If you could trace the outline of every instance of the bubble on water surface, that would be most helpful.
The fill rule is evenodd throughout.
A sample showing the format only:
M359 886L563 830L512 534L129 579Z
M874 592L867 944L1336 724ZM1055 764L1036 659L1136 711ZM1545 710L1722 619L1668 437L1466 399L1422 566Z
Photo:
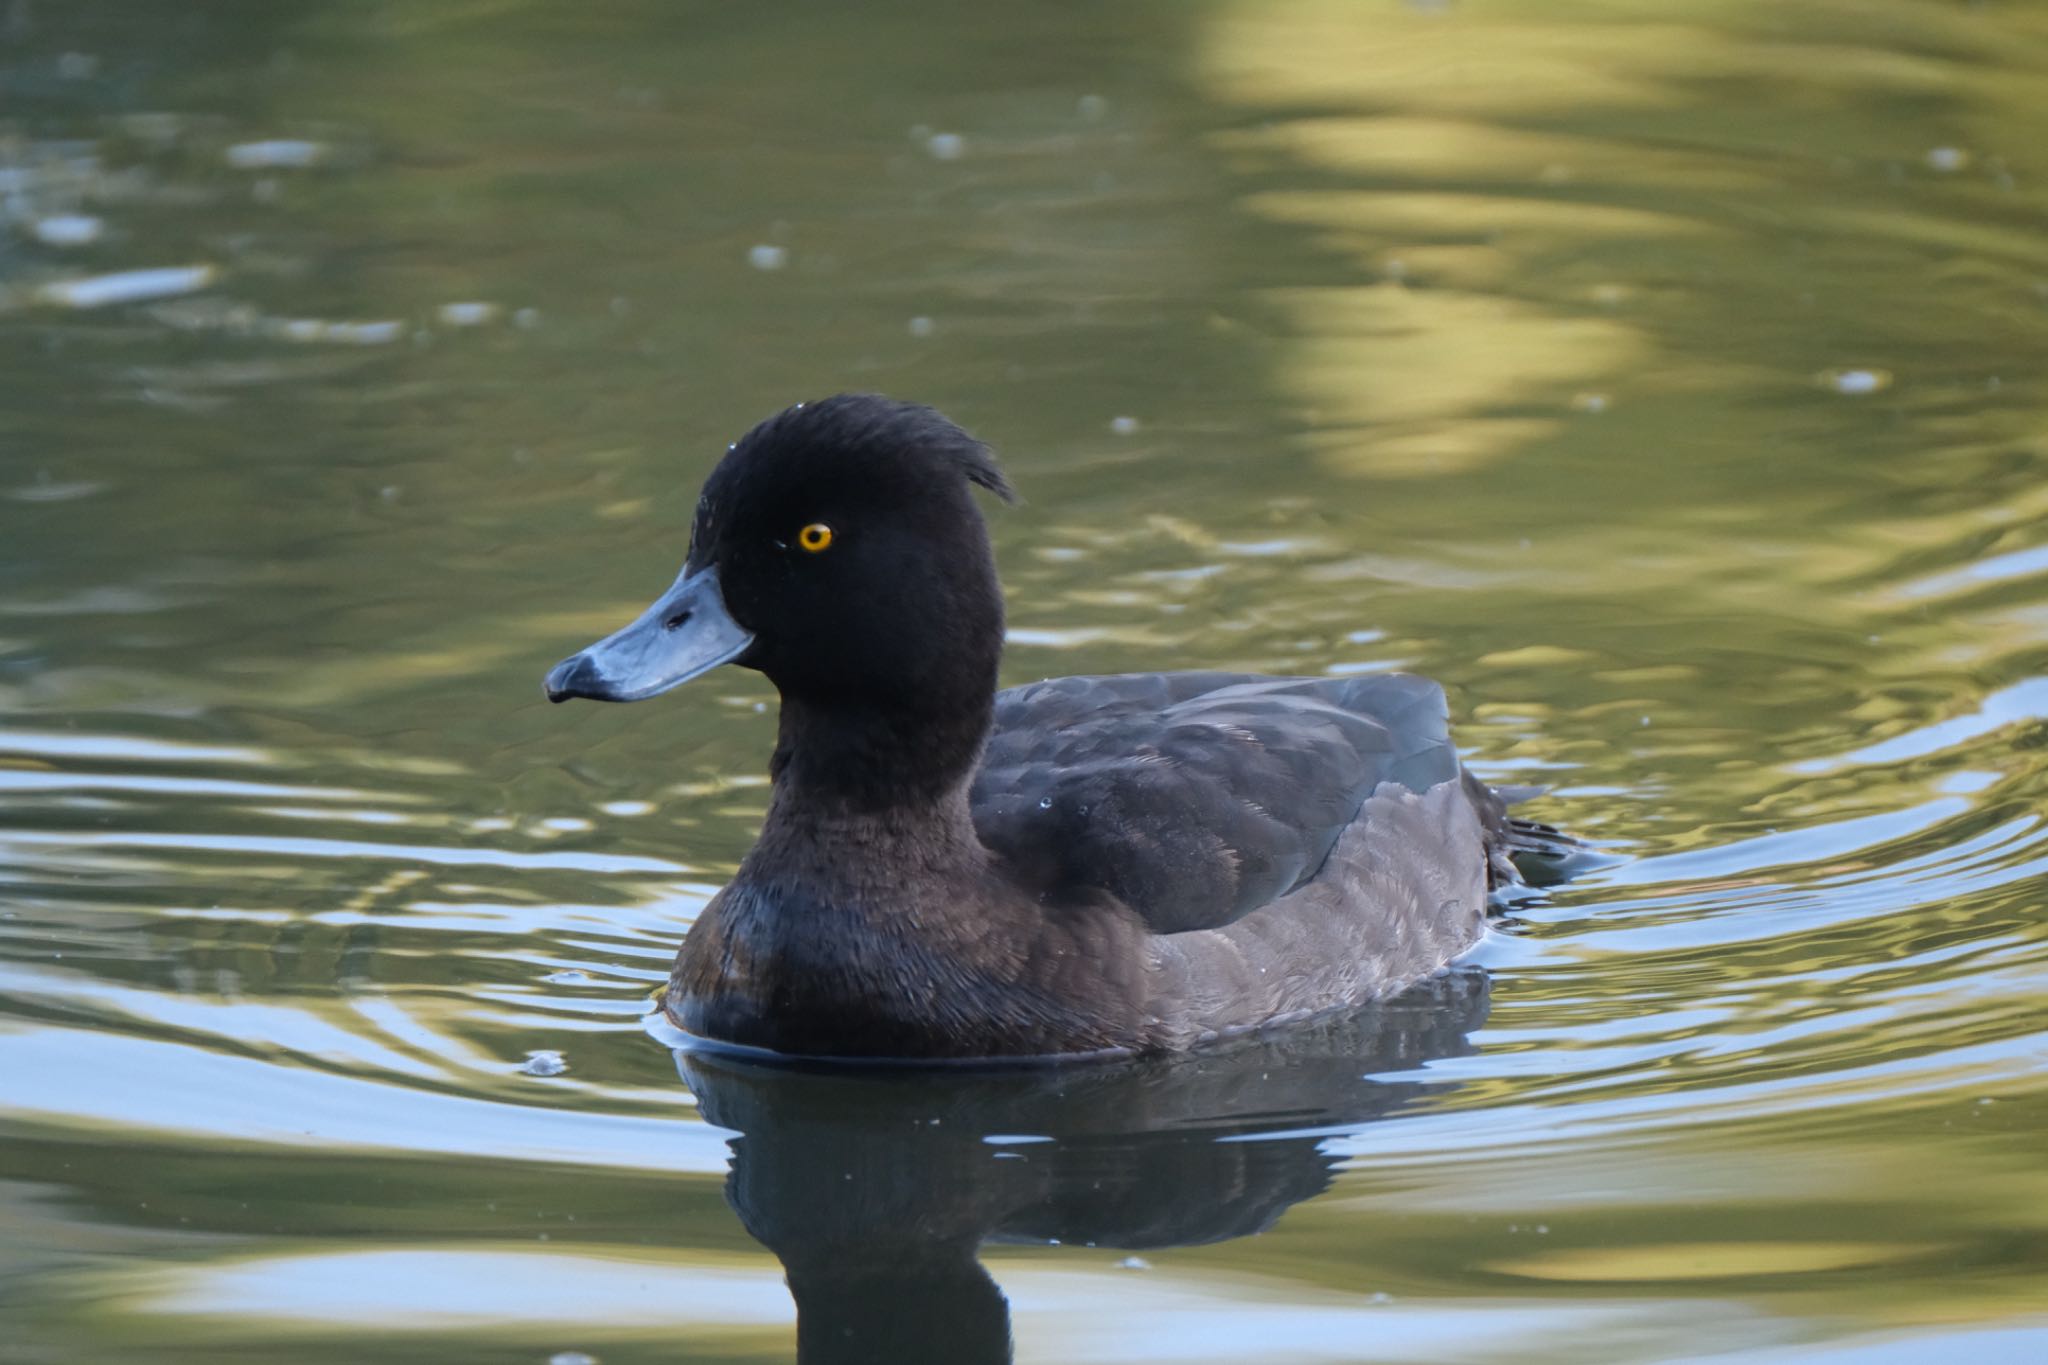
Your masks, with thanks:
M528 1051L526 1062L518 1068L520 1074L538 1077L554 1077L565 1073L569 1069L564 1056L560 1051L546 1050Z
M229 166L239 169L302 168L312 166L326 159L330 150L325 144L305 139L268 139L235 144L227 148L224 155Z
M502 311L497 304L481 301L457 301L442 305L438 311L438 317L443 324L453 327L474 327L483 325L495 320Z
M31 230L36 239L46 245L61 247L83 246L98 240L103 235L104 221L93 215L70 213L50 215L35 222Z
M1893 376L1886 370L1870 368L1851 368L1824 372L1820 377L1823 384L1840 394L1858 396L1876 393L1890 386Z
M371 346L390 344L401 339L405 333L405 324L400 320L337 321L309 318L265 319L259 328L265 334L296 343L330 343L346 345Z
M949 132L933 133L926 141L926 148L929 154L936 159L949 161L958 159L965 153L965 140L961 135Z
M1607 411L1611 401L1608 395L1595 392L1586 392L1575 395L1571 401L1572 408L1576 411L1592 414L1597 414Z
M774 271L782 269L787 263L788 256L785 248L770 244L759 244L750 248L748 254L748 262L754 269L762 271Z
M78 309L91 309L170 297L199 291L211 285L218 278L219 270L211 265L149 268L57 281L45 284L36 291L35 298L42 303Z
M1109 426L1112 433L1119 435L1128 435L1135 434L1141 427L1136 417L1126 416L1117 416L1111 420Z
M1098 94L1084 94L1077 102L1077 115L1088 122L1098 122L1107 115L1108 103L1106 98Z
M581 1351L566 1351L556 1353L548 1358L548 1365L598 1365L598 1357Z
M909 334L913 337L922 338L931 336L936 328L933 318L921 315L910 319L908 325Z
M1927 151L1925 158L1927 165L1938 172L1950 173L1962 170L1969 164L1970 156L1965 150L1951 146L1937 146Z

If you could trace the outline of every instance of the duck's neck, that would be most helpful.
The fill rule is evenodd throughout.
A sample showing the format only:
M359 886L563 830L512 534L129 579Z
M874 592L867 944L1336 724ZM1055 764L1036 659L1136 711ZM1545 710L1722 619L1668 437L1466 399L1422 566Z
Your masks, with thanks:
M774 792L757 854L809 866L834 881L880 882L916 871L958 872L981 868L987 856L975 833L966 794L989 730L993 697L950 708L928 709L928 701L903 706L816 702L785 696L781 710L777 749L771 764Z

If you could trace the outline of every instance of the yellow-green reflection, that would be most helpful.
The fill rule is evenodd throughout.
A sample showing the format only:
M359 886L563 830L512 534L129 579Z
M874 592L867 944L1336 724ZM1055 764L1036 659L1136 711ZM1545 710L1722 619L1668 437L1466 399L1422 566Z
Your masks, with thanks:
M27 1L0 26L0 1248L12 1345L53 1359L375 1358L785 1358L794 1329L781 1275L924 1268L1010 1334L1017 1359L1806 1360L2041 1354L2044 913L2048 460L2044 117L2048 15L2032 5L1227 1L1066 10L797 5L757 12L442 0L355 6ZM1254 1132L1201 1128L1178 1155L1136 1116L1241 1121L1259 1086L1187 1083L946 1144L840 1098L795 1126L764 1103L734 1163L640 1019L680 931L750 841L772 727L758 679L726 676L644 710L550 711L537 672L673 574L696 481L746 424L790 400L853 386L933 400L996 442L1029 501L995 519L1015 628L1007 677L1154 667L1416 668L1448 681L1463 741L1491 775L1554 787L1541 811L1600 842L1617 861L1526 906L1483 954L1491 1005L1428 1057L1343 1055ZM802 1201L728 1204L727 1183L767 1168ZM1148 1224L1097 1185L1146 1178ZM1368 1068L1400 1104L1340 1104ZM1067 1245L1087 1218L1132 1246Z

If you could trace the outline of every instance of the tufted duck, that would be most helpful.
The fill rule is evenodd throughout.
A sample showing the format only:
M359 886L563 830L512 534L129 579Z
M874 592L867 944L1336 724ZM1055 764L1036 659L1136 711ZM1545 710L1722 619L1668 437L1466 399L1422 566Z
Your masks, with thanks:
M1292 679L1208 671L1056 679L997 691L1005 618L992 550L970 487L1013 497L989 450L933 409L872 395L844 395L777 413L733 445L701 491L684 568L672 587L631 625L557 665L545 678L550 699L643 700L729 661L763 672L782 697L771 801L758 842L687 933L663 1001L676 1024L703 1038L795 1056L980 1059L1161 1051L1378 1000L1441 968L1481 937L1491 886L1518 878L1512 857L1558 855L1570 842L1546 827L1508 818L1502 796L1464 771L1450 741L1442 689L1407 674Z

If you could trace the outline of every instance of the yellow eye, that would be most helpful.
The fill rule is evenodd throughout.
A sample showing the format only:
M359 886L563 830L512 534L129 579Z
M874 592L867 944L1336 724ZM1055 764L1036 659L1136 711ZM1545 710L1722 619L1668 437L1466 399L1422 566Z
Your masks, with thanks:
M834 535L830 527L822 523L811 523L802 528L798 537L798 544L807 552L816 553L824 551L832 544Z

